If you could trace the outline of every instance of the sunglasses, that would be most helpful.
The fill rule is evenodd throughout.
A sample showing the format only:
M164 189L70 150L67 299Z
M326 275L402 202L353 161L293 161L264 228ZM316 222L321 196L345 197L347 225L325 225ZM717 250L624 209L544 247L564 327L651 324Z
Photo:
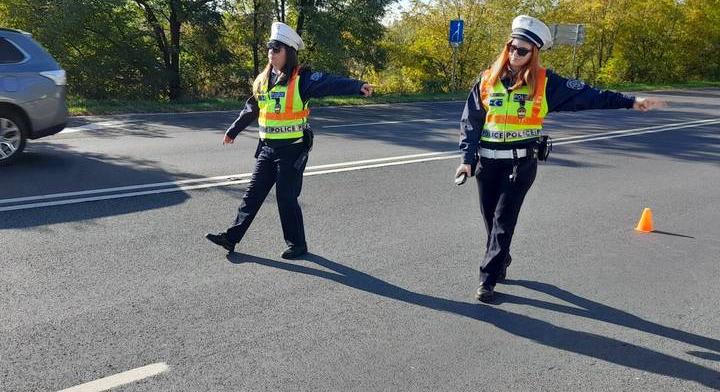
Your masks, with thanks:
M284 45L280 43L275 41L270 41L272 42L268 42L267 47L268 50L272 50L272 52L277 54L278 53L282 50L283 46Z
M522 48L512 44L508 44L507 46L510 52L510 53L515 52L520 56L523 57L525 56L532 51L532 49Z

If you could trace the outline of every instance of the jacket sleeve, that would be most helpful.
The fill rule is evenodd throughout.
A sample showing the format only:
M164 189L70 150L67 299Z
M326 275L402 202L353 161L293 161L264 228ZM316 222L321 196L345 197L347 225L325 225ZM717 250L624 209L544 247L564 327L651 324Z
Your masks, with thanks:
M321 72L308 70L304 70L300 75L300 96L304 102L312 98L318 98L328 96L344 96L361 95L361 88L365 82L355 79L331 75Z
M548 106L548 112L569 111L575 111L597 109L620 109L624 108L629 109L633 107L635 100L634 96L627 96L621 93L606 90L602 91L592 87L579 80L570 80L562 77L548 70L547 75L548 78L546 90Z
M486 111L482 104L480 94L480 81L473 86L467 99L460 123L460 140L459 147L462 152L462 163L467 164L474 165L475 163L480 140L480 134L483 128L486 115Z
M236 138L238 134L242 131L258 118L259 114L259 108L256 100L254 96L251 96L246 102L245 108L241 112L238 117L230 126L226 131L226 135L232 139Z

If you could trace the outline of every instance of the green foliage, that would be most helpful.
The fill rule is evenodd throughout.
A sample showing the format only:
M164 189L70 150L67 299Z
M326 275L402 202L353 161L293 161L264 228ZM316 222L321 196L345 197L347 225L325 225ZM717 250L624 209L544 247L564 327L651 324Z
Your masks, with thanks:
M466 90L492 62L508 37L512 18L521 13L537 16L547 23L583 23L586 28L586 41L575 50L564 45L542 53L543 64L568 77L576 74L590 83L605 85L682 82L696 80L720 80L720 6L713 0L412 0L410 9L389 27L380 23L391 0L3 0L0 4L0 25L28 31L51 52L68 72L70 95L91 99L148 100L155 101L241 97L248 94L251 81L267 61L266 43L272 21L279 19L297 28L308 45L300 59L317 69L357 77L374 83L381 94L443 93ZM455 52L448 44L448 23L457 17L465 20L465 41Z

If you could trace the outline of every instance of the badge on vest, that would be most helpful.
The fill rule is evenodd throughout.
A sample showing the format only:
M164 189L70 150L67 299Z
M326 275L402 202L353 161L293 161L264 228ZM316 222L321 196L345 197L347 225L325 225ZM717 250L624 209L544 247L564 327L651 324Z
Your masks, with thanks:
M517 111L517 117L521 120L523 120L526 116L526 112L525 103L526 103L525 99L526 98L521 96L518 101L520 106Z
M275 104L274 111L277 115L278 114L281 112L282 108L280 101L280 98L275 98Z
M526 117L526 109L523 107L519 107L517 111L517 117L522 120L523 119Z
M276 99L276 100L280 98L284 98L285 96L285 92L271 92L270 94L270 98L272 99Z

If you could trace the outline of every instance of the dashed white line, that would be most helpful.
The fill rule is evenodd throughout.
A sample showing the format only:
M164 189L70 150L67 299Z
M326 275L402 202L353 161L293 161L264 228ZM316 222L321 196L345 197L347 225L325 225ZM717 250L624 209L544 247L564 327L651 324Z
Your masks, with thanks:
M156 363L127 371L86 383L58 391L61 392L97 392L104 391L141 380L147 378L155 376L169 370L169 366L165 363Z

